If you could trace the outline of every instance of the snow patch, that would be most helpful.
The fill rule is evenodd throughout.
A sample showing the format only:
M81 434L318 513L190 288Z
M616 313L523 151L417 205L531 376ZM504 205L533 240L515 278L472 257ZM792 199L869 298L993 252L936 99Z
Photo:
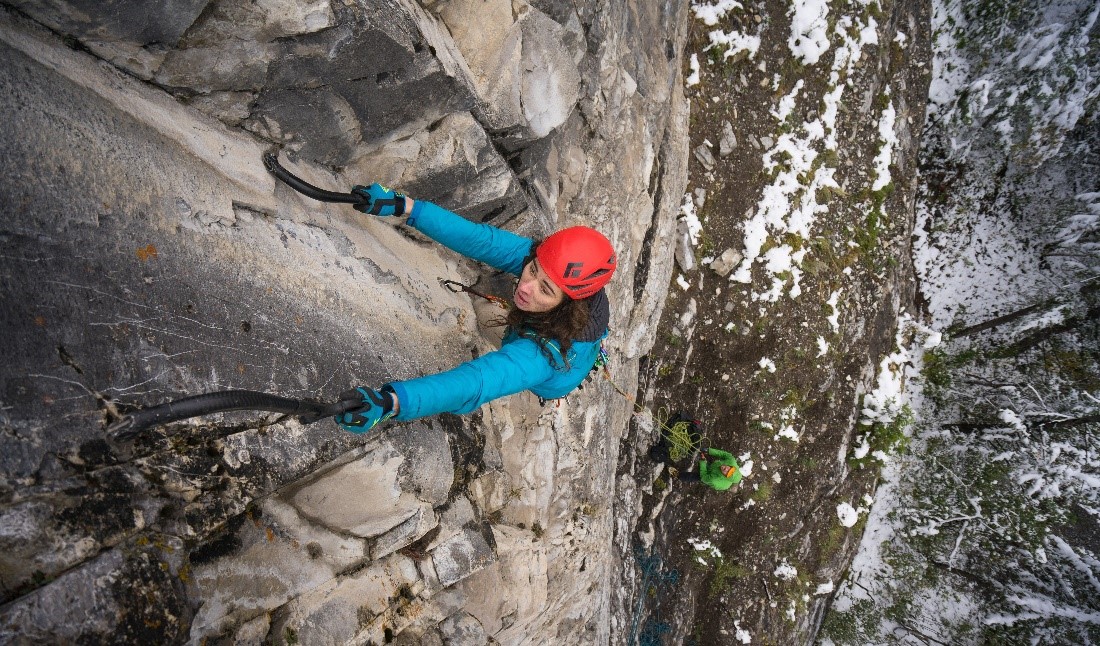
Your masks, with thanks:
M685 80L685 86L690 87L700 83L700 66L697 54L693 53L690 58L689 65L691 72L689 76Z
M696 551L705 551L715 556L719 556L721 555L717 548L708 540L704 539L689 538L688 541Z
M750 59L754 58L759 48L761 40L758 35L748 35L733 31L711 30L708 35L710 43L705 49L709 50L716 47L722 47L726 48L722 57L727 58L735 56L742 52L747 52ZM720 0L714 4L702 2L692 4L692 10L696 17L706 25L711 27L716 26L727 13L736 9L743 9L741 3L734 0Z
M701 20L708 26L715 26L729 12L735 9L743 9L743 5L736 0L719 0L713 4L701 2L692 4L692 9L696 17Z
M839 332L839 311L837 307L840 294L840 290L833 291L826 303L831 309L832 313L827 319L834 333L835 332Z
M839 504L836 509L837 515L841 524L845 527L849 528L855 525L859 517L858 512L849 503L845 502Z
M752 640L749 632L740 626L740 620L734 620L735 635L734 636L736 640L743 644L750 644Z
M788 45L792 53L801 59L805 65L815 65L830 46L827 30L828 4L827 0L793 0L790 10L788 14L791 18L791 33L788 41Z
M861 424L869 426L877 423L885 425L889 425L899 417L907 406L904 388L904 382L907 368L912 368L928 338L939 334L930 328L913 320L907 313L900 320L895 340L897 349L892 353L881 360L879 372L874 389L865 395L861 417ZM906 348L908 337L917 339L910 347Z
M794 579L798 573L796 568L790 564L784 559L776 569L773 574L776 577L782 580L788 581Z
M698 241L699 235L702 229L702 225L699 219L694 202L690 194L684 194L681 206L679 219L685 223L688 235L692 246L698 245Z
M898 141L895 131L896 112L892 102L888 102L884 109L879 122L878 131L882 145L873 162L875 177L872 187L872 191L880 191L892 182L889 167L892 161L893 150ZM888 98L891 92L888 85L884 91Z

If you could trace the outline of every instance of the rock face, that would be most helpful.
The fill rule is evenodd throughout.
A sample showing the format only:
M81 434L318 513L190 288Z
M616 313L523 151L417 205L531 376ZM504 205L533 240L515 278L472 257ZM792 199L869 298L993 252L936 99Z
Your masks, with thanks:
M648 452L657 436L651 425L633 424L622 446L617 496L642 508L634 526L622 520L615 536L620 552L636 546L636 563L613 593L614 614L631 642L812 644L834 588L845 575L865 524L838 514L838 509L870 508L879 474L879 456L894 451L904 423L864 422L861 418L887 370L883 357L898 351L898 312L916 313L911 249L918 154L931 66L930 3L922 0L869 3L698 3L684 56L698 61L697 84L686 90L691 104L689 189L700 228L695 270L681 266L666 302L659 338L640 374L639 401L655 410L662 406L700 420L704 444L734 453L745 468L740 484L722 492L679 479ZM812 52L815 64L796 50L811 22L823 29L828 50ZM751 52L733 44L723 52L715 43L752 42ZM804 11L823 12L811 21Z
M622 268L611 285L613 378L628 392L636 386L638 359L652 346L672 268L671 236L686 181L688 119L680 68L687 2L574 3L555 0L392 2L173 0L160 3L14 0L0 8L0 136L3 292L0 397L0 638L2 642L229 643L600 643L612 640L610 588L625 556L613 549L614 470L631 405L602 379L545 408L526 393L493 403L469 417L439 416L354 437L326 420L309 426L273 415L230 413L157 427L128 442L111 441L104 430L121 412L201 392L238 388L331 400L346 387L438 372L489 348L468 299L439 287L437 277L474 281L479 268L417 235L343 206L309 201L273 179L261 165L261 153L280 146L285 163L309 182L338 191L369 180L390 183L470 217L535 237L578 222L598 227L616 244Z

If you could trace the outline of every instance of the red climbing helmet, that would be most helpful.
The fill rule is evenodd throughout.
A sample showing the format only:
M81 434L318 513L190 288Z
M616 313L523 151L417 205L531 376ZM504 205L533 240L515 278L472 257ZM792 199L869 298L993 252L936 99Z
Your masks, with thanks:
M591 296L609 282L617 265L616 254L607 238L593 228L576 226L561 230L547 237L536 249L536 256L543 270L568 297L575 300Z

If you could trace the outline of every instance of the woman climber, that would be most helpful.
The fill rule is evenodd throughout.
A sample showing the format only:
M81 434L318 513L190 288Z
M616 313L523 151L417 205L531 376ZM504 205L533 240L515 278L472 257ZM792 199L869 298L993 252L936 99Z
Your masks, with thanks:
M561 398L573 390L585 379L600 354L600 343L609 333L609 303L604 290L616 267L616 256L608 239L592 228L577 226L555 232L540 243L490 225L474 223L432 203L413 199L375 183L368 187L356 186L351 193L362 199L354 207L367 214L379 216L408 216L406 224L460 254L519 277L510 311L499 323L507 326L501 348L448 371L405 381L393 381L377 389L360 387L340 397L362 396L363 409L335 416L336 422L347 431L360 434L389 419L408 420L446 412L464 415L492 400L526 390L544 399Z

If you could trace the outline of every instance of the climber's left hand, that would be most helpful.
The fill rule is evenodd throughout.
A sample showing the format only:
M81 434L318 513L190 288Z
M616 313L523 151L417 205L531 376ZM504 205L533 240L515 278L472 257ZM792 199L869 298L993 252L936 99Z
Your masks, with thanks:
M401 215L405 213L406 205L406 196L402 193L395 191L376 182L366 187L359 185L354 186L351 192L361 198L360 202L353 205L355 209L371 215L384 216Z
M393 392L388 390L374 390L361 387L341 394L340 399L345 400L356 398L361 398L364 407L354 411L338 414L334 419L339 426L345 430L354 433L359 434L369 431L380 422L389 419L395 414Z

